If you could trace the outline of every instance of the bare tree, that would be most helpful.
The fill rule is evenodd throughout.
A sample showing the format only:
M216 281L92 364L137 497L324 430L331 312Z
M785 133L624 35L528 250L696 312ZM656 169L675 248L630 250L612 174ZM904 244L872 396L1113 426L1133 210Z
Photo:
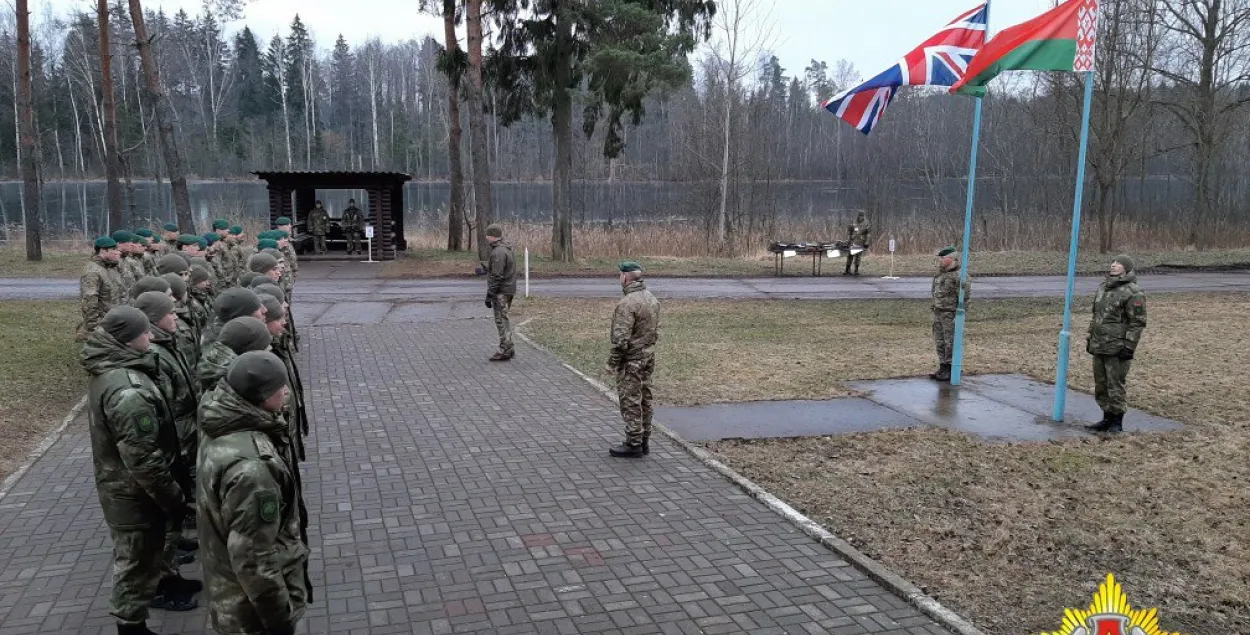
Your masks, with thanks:
M97 0L97 16L99 35L101 87L101 96L103 115L103 142L105 158L109 227L121 227L125 224L123 197L120 182L120 164L118 152L118 138L116 128L116 106L114 93L112 63L112 49L110 39L110 9L107 0Z
M484 112L483 61L482 0L467 0L466 22L468 39L468 64L466 97L470 132L470 152L471 156L479 259L484 260L488 257L488 245L485 239L485 230L494 220L486 121Z
M447 250L458 251L462 249L465 220L464 177L461 154L462 134L460 107L460 96L461 82L467 62L458 42L456 27L459 21L458 0L441 0L441 5L435 10L434 0L423 0L422 7L427 11L436 12L443 18L445 46L436 63L448 80L448 147L450 188L448 222L448 235Z
M26 256L28 261L42 261L42 210L39 177L39 166L38 145L32 97L31 42L28 5L27 0L16 0L16 16L19 119L19 138L22 151L21 169L24 185Z

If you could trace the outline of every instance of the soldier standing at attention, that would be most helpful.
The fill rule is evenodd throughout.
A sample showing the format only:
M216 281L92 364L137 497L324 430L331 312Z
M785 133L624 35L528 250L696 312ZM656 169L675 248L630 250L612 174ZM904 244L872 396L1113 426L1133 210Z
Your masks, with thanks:
M948 246L938 251L939 267L932 283L933 308L932 331L939 363L939 370L929 375L930 379L941 381L950 381L951 373L955 321L960 285L960 258L954 246ZM965 307L970 297L970 279L964 285Z
M197 368L197 373L201 391L201 406L207 396L225 376L230 364L240 355L246 352L268 350L272 342L272 338L265 323L261 320L251 316L242 316L232 320L223 327L217 340L208 345L204 350Z
M119 230L114 232L110 235L118 245L119 256L118 269L123 281L123 293L129 290L130 286L145 274L141 260L143 248L138 242L137 236L129 231Z
M307 221L309 231L314 237L314 245L316 254L325 254L327 250L326 243L326 236L329 231L330 221L328 213L324 208L321 201L317 200L314 208L309 212Z
M295 235L292 226L291 218L283 216L276 219L276 231L280 231L286 234L286 242L279 241L281 249L286 257L289 270L293 276L298 273L298 263L296 251L289 241L294 239Z
M169 252L177 251L178 247L179 228L177 224L173 223L165 223L162 227L162 235L164 242L166 251Z
M655 369L654 348L659 336L659 302L647 289L639 263L626 261L618 265L623 295L615 307L610 334L611 348L606 369L616 376L619 408L626 427L624 443L609 450L610 456L633 458L648 454L653 415L652 404L651 377Z
M164 558L167 525L180 526L186 510L181 490L173 475L178 449L174 428L159 423L170 418L164 397L154 382L157 372L157 359L148 352L151 336L147 317L137 308L122 306L111 309L88 338L80 361L91 377L88 400L89 426L98 498L114 544L112 569L113 583L108 612L117 620L117 635L155 635L146 625L150 605L156 598ZM168 610L190 610L196 605L192 602L163 606Z
M861 211L857 215L855 223L848 228L848 242L850 247L859 246L865 250L868 249L870 240L870 226L866 218L865 213ZM852 255L848 252L844 275L852 275L852 261L854 264L854 275L859 276L858 270L863 251Z
M486 308L492 308L500 340L499 350L489 359L493 361L505 361L514 358L514 348L508 312L516 290L516 271L515 260L511 245L504 241L502 229L498 224L492 224L485 229L485 236L491 248L487 264L488 288L485 302Z
M1103 413L1103 420L1088 427L1094 431L1116 433L1121 432L1124 415L1127 410L1126 391L1126 379L1147 322L1146 300L1145 294L1138 284L1133 259L1125 254L1114 258L1107 278L1101 285L1095 297L1087 341L1087 352L1093 356L1093 368L1095 383L1095 398Z
M347 253L355 253L359 254L361 233L364 229L364 218L354 199L349 199L348 207L344 211L341 218L341 222L347 241Z
M83 320L76 333L76 340L80 342L85 341L109 310L125 302L125 286L119 267L120 255L117 242L109 236L101 236L94 241L94 254L80 278L80 297Z
M296 459L281 412L288 393L286 367L272 352L256 351L242 354L231 363L224 381L205 397L199 411L203 434L198 501L203 567L211 601L209 611L213 629L223 635L273 634L293 635L312 595L307 573L309 550L301 535L305 521Z
M217 239L225 239L229 234L230 223L225 219L219 218L214 220L211 226L212 233L216 234Z
M146 228L141 228L133 232L140 238L144 248L141 261L143 265L145 275L156 275L156 261L161 250L161 246L156 239L153 230Z

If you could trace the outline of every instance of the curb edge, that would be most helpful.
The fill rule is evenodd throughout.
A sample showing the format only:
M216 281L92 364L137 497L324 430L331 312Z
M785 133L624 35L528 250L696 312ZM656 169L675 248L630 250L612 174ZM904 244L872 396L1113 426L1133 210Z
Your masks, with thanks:
M85 408L88 397L85 393L76 405L72 407L59 426L47 434L41 441L27 456L24 462L0 482L0 500L4 499L21 478L51 447L61 436L70 423L79 416Z

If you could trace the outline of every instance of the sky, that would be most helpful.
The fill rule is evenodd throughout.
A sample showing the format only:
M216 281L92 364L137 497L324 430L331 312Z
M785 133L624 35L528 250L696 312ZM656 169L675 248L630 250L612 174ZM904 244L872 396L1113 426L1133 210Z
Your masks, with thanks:
M980 0L755 0L772 9L764 23L771 24L776 37L772 47L789 75L800 74L812 59L828 62L831 68L838 59L849 59L863 77L872 77L957 16L976 6ZM285 33L294 15L298 13L323 48L330 48L340 32L353 45L373 36L392 42L431 35L442 40L441 19L418 14L416 0L252 0L246 5L244 21L227 26L232 31L245 23L265 41L278 31ZM994 0L991 6L990 33L1026 20L1050 8L1054 0ZM164 8L169 14L181 9L198 14L203 0L143 0L144 8ZM57 12L94 8L94 0L47 0L50 10Z

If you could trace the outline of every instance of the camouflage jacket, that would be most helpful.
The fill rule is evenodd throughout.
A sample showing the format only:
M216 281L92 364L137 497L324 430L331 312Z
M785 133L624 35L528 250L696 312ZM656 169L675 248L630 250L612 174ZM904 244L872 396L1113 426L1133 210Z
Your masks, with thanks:
M175 334L178 348L184 357L192 380L191 385L198 401L198 384L194 379L200 353L200 329L194 321L190 307L186 305L178 305L175 310L178 319L177 324L177 330Z
M304 613L311 589L307 577L308 548L302 537L304 517L297 469L282 418L245 401L224 382L206 396L200 408L201 443L198 461L198 531L211 621L216 632L228 635L277 631L295 624Z
M83 321L79 328L79 339L84 340L91 334L107 312L114 307L125 303L125 289L122 274L117 264L97 257L92 257L80 279L80 296Z
M158 276L158 264L159 256L154 251L146 251L142 257L142 263L144 271L144 275L153 276Z
M351 206L344 210L341 217L341 222L342 226L345 231L363 231L365 223L364 217L359 208L355 206Z
M609 367L616 368L621 362L644 359L651 355L654 346L659 338L660 317L658 300L647 290L645 282L640 280L631 283L623 289L624 296L616 305L613 316L611 330L611 351L608 363Z
M127 294L136 281L147 275L141 256L122 255L117 267L122 278L123 292Z
M286 262L286 271L293 279L296 273L297 275L299 269L298 262L298 257L294 248L289 243L284 247L280 247Z
M488 257L488 295L516 295L516 267L512 246L505 241L501 240L494 244Z
M208 291L192 290L188 292L188 306L197 329L197 333L202 336L203 330L207 327L213 316L212 309L212 299L211 295Z
M225 375L231 362L237 358L237 354L222 342L214 341L203 348L197 368L197 373L201 394L205 395L217 387L217 385Z
M181 349L180 338L175 334L168 333L153 325L151 329L152 337L151 351L155 353L157 360L157 374L154 376L166 401L173 421L186 421L196 416L198 390L194 383L195 376L185 354Z
M233 260L234 256L232 248L226 248L216 253L214 257L210 262L213 268L212 272L214 281L213 288L214 292L218 293L230 287L237 276L234 273L234 265Z
M1095 296L1087 341L1087 352L1099 355L1116 355L1123 351L1134 351L1139 343L1147 322L1145 294L1138 284L1135 273L1130 272L1118 277L1109 277L1103 282Z
M868 247L870 239L870 224L866 222L862 224L855 224L848 228L848 239L850 244Z
M273 341L272 349L273 353L281 359L286 367L288 376L288 384L290 388L287 401L284 405L284 416L287 420L289 436L294 442L298 461L304 461L306 454L302 438L308 434L307 419L302 382L298 369L294 361L291 343L291 336L285 333Z
M939 311L956 311L958 307L958 300L960 284L960 265L957 261L950 269L942 270L937 273L933 279L932 286L933 309ZM969 279L963 284L966 309L970 298L971 280Z
M315 208L308 213L307 220L307 226L308 232L314 235L324 235L329 232L330 220L328 213L324 208L320 209Z
M183 508L183 493L173 475L173 462L178 453L177 433L172 425L160 425L171 418L164 399L154 380L157 375L157 361L155 355L130 349L100 329L89 335L81 355L81 363L91 377L88 398L89 427L96 485L104 517L109 526L118 529L139 529L166 522L166 513L172 512L180 514Z

